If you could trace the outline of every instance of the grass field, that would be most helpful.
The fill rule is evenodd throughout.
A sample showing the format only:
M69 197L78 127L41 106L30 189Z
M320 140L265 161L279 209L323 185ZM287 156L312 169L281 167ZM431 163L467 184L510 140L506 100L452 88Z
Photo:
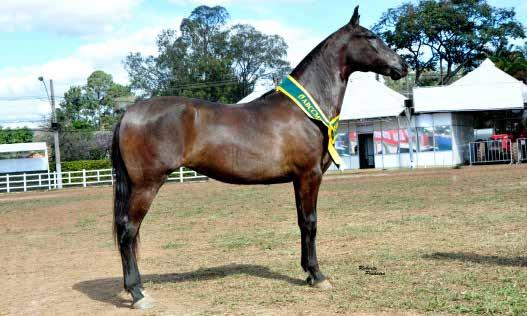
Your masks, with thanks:
M157 301L155 309L144 312L131 311L129 297L121 292L121 264L111 236L111 188L94 188L23 194L0 195L0 265L7 274L2 278L3 304L0 314L100 314L177 315L246 314L286 315L377 314L527 314L527 166L506 166L455 169L354 173L325 178L320 192L317 248L321 268L335 287L329 291L316 290L304 285L304 275L299 265L300 251L292 185L258 186L233 186L214 182L164 185L142 226L140 267L146 289ZM375 267L379 275L368 273L358 266Z

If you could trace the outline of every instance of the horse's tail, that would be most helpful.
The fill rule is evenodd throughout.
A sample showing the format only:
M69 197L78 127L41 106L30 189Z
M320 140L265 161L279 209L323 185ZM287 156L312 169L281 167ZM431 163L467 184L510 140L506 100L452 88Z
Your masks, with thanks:
M119 142L120 135L121 117L115 127L113 136L111 157L113 168L115 173L114 190L114 207L113 230L114 239L120 250L120 244L119 239L123 237L124 231L126 227L122 224L128 216L129 206L129 202L131 194L131 181L125 164L122 157Z

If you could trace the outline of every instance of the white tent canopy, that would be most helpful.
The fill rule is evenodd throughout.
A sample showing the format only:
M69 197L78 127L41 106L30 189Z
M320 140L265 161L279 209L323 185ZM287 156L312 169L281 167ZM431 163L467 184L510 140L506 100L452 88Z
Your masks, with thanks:
M340 120L351 120L366 119L382 117L391 117L400 115L404 110L405 97L375 79L375 74L370 72L366 73L356 72L351 75L349 81L345 94L342 108L340 116Z
M420 88L414 88L414 106L416 112L437 112L446 111L450 112L461 111L475 111L509 109L523 109L524 105L527 101L527 86L520 81L514 78L496 67L489 58L477 68L452 84L448 86Z
M372 118L397 116L403 112L405 97L376 80L374 73L366 73L356 72L350 76L349 83L346 90L341 111L340 120L348 120L367 119ZM268 91L270 89L257 89L237 103L244 103L252 101Z
M237 102L237 104L247 103L252 101L258 98L269 91L274 89L274 86L269 84L268 82L260 81L255 85L254 91Z
M247 103L252 101L258 98L270 90L270 89L265 90L259 89L255 89L254 91L236 103L238 104Z

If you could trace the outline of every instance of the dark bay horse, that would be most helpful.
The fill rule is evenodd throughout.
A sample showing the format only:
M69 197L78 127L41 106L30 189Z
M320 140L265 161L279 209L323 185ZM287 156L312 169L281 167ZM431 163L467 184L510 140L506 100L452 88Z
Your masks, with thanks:
M315 242L317 227L317 197L323 174L332 163L328 151L328 134L325 126L311 119L283 93L273 91L247 104L226 105L182 97L161 97L139 102L128 109L115 128L112 151L112 161L116 174L114 216L114 231L122 260L124 279L124 288L132 295L134 308L147 308L152 306L152 300L144 291L136 260L136 251L140 225L161 185L169 174L181 166L185 166L214 179L235 184L268 184L293 182L301 240L301 266L309 275L307 280L310 285L321 288L331 288L330 284L320 270L317 260ZM336 117L340 111L349 76L353 71L372 71L399 79L407 74L407 66L401 58L369 30L359 25L358 6L350 22L325 39L290 73L316 100L327 117Z

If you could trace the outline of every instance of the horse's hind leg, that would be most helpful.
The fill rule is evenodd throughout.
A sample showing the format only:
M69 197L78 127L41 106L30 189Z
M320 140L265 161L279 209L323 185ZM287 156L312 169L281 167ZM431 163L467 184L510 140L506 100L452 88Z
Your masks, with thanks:
M325 289L331 288L331 284L326 279L319 268L316 252L315 240L317 231L317 201L319 188L322 178L321 172L313 171L300 177L294 181L295 197L297 207L298 223L301 234L301 265L304 271L308 273L308 277L307 282L312 286Z
M124 288L132 295L133 301L133 308L142 309L153 307L153 301L144 291L140 275L137 264L137 250L140 226L143 219L148 211L153 200L162 182L158 183L139 186L132 186L129 202L128 214L116 221L117 237L123 266L124 284Z

